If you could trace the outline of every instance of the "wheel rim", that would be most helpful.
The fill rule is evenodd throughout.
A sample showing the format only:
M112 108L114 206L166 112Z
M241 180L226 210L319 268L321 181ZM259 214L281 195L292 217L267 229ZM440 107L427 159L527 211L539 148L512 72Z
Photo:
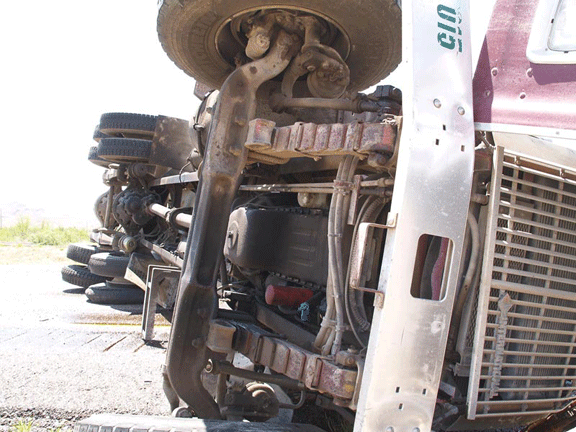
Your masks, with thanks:
M234 59L223 53L222 46L228 46L232 41L245 50L247 43L247 39L241 27L245 20L259 12L281 12L285 11L298 16L308 15L313 16L321 21L328 30L328 35L322 37L322 43L328 46L332 46L341 56L345 62L351 52L351 45L350 38L343 28L333 20L327 16L316 11L301 7L284 6L280 7L276 6L268 6L249 8L234 14L227 18L216 30L214 41L217 53L222 61L234 67Z

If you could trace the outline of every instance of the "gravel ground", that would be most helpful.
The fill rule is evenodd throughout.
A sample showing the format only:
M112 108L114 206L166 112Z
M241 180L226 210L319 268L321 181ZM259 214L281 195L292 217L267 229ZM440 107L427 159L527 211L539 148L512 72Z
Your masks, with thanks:
M62 281L60 277L60 264L45 265L0 265L0 339L0 432L11 430L19 420L33 420L33 431L47 431L72 428L74 421L94 413L121 413L167 415L169 406L162 392L161 368L164 360L169 331L168 323L157 314L155 341L145 345L140 336L141 306L102 306L89 303L80 290Z

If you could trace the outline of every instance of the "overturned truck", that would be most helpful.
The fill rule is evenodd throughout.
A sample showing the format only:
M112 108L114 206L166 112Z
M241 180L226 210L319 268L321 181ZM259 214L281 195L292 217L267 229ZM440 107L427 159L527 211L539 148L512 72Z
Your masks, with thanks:
M576 116L573 5L566 0L497 1L473 82L468 1L441 2L378 0L347 1L165 0L159 5L158 32L163 47L173 62L197 80L202 105L191 123L169 117L110 114L102 118L90 159L106 168L105 181L110 190L95 204L103 226L93 231L94 252L107 253L92 269L123 261L122 274L102 272L145 289L144 337L150 338L156 303L174 310L164 375L165 391L175 416L197 419L124 418L125 427L188 430L340 430L410 432L461 430L566 430L570 425L576 390L576 159L572 146ZM358 93L384 79L403 60L405 87L380 86L368 94ZM95 417L79 424L79 428L107 428L111 419Z

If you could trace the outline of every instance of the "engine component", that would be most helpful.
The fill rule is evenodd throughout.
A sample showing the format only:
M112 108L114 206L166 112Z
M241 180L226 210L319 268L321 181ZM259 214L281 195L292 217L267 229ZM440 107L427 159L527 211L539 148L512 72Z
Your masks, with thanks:
M307 208L328 209L328 194L322 193L299 192L298 195L298 202L301 207Z
M132 253L136 248L138 244L137 241L134 237L122 234L123 233L118 233L113 236L113 242L112 246L114 250L121 251L128 254Z
M165 219L172 227L179 228L190 228L192 221L192 215L185 212L191 212L191 208L185 208L171 209L156 203L152 203L148 208L148 212L155 215L159 216Z
M130 178L144 179L146 176L151 174L153 170L153 167L149 165L141 163L132 163L127 168L127 172Z
M269 285L266 290L265 297L267 304L275 306L295 307L311 299L314 293L310 290L305 288L300 288L289 286Z
M142 226L146 225L153 217L147 210L148 206L153 203L157 203L161 201L159 195L149 190L129 188L119 193L114 199L113 208L113 215L117 222L121 224L128 234L133 235L137 233Z
M240 268L264 270L277 273L319 285L326 285L328 271L327 267L328 255L326 240L328 219L322 211L291 208L272 209L241 207L232 212L229 219L227 238L224 249L225 257Z
M279 402L275 394L273 389L270 385L257 382L253 382L247 384L244 388L239 391L230 391L226 394L222 411L225 416L241 416L253 421L271 418L277 416L279 411Z

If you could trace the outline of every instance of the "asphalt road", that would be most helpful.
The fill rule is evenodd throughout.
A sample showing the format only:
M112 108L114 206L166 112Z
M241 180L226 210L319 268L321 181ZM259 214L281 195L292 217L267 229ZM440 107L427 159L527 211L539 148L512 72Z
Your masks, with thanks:
M140 337L141 306L103 306L89 303L80 290L62 281L60 275L60 265L0 265L0 431L7 431L21 419L33 419L34 430L55 430L62 425L66 430L74 421L94 413L169 414L169 406L163 394L161 374L169 332L168 323L157 313L155 342L145 344Z

